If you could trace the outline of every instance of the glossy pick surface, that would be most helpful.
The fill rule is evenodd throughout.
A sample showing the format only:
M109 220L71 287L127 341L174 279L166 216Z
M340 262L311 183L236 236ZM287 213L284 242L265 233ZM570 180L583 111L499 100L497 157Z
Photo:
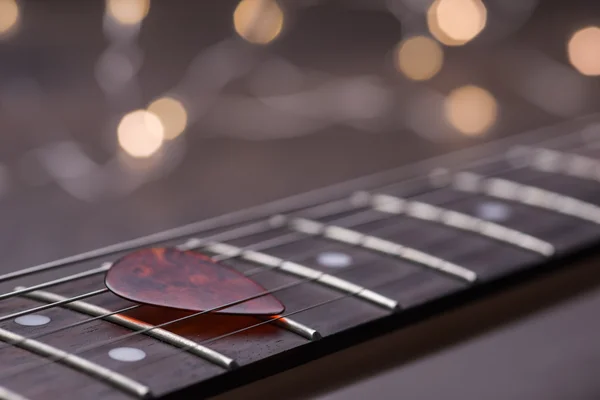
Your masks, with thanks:
M116 261L106 274L105 283L108 289L117 295L134 302L198 312L215 309L224 305L266 293L265 289L246 276L213 260L208 256L192 251L183 251L172 248L150 248L136 251ZM285 307L270 293L215 311L219 313L235 314L274 315L281 314Z

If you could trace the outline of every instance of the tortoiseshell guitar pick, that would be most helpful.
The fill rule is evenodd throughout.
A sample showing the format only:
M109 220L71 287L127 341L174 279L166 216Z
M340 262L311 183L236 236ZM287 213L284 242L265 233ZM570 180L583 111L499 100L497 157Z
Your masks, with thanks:
M265 289L246 276L200 253L192 251L184 251L173 248L150 248L136 251L116 261L106 274L105 283L108 289L120 297L139 303L198 312L214 309L230 303L267 293ZM219 313L232 314L275 315L284 312L284 307L271 293L215 311Z

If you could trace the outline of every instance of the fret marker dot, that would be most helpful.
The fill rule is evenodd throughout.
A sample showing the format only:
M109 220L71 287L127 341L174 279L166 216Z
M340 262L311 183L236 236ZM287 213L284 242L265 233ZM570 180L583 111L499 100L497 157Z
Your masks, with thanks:
M333 268L344 268L349 266L352 262L352 258L347 254L340 252L322 252L317 257L317 262L322 266Z
M111 349L108 353L109 357L115 360L125 362L136 362L141 360L146 357L146 353L140 349L129 347L120 347Z
M477 215L481 218L486 220L495 221L503 221L507 220L510 215L511 211L509 206L505 204L497 202L485 202L478 205L477 210Z
M52 320L50 318L44 315L32 314L28 314L30 315L26 315L18 317L14 320L17 324L24 326L39 326L47 324Z

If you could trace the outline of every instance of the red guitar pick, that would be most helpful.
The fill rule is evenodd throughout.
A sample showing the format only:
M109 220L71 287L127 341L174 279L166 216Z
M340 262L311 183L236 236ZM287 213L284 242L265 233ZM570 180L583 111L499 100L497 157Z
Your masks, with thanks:
M199 312L213 309L234 302L255 296L260 296L214 312L232 314L277 315L284 311L284 306L265 289L244 275L198 252L178 250L174 248L151 248L140 250L127 255L114 263L106 274L105 283L108 289L117 295L133 302Z

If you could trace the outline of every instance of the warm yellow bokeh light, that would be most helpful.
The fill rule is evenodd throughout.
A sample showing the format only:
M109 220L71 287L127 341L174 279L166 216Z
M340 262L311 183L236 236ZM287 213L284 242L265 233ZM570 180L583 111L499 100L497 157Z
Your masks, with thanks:
M282 10L275 0L242 0L235 9L233 17L234 28L241 37L250 42L256 44L266 44L274 40L280 33L283 27L284 17Z
M590 26L577 31L571 38L568 43L568 54L570 62L581 74L589 76L596 76L600 75L600 27L594 26Z
M150 112L145 110L136 110L125 115L120 122L117 129L119 144L124 151L130 155L137 158L145 158L150 156L156 152L162 146L164 138L164 129L160 120L157 116Z
M148 110L159 118L164 128L164 135L166 140L172 140L181 134L186 129L188 117L185 107L179 100L169 97L163 97L154 101L148 106Z
M18 5L15 0L0 0L0 36L2 36L9 33L15 29L18 23L20 18Z
M446 118L452 126L460 132L467 135L478 135L484 133L496 122L498 111L497 103L493 95L486 90L476 86L468 85L453 90L446 98L444 104L444 112Z
M396 68L410 79L420 81L427 80L433 77L440 71L443 61L443 51L440 45L432 39L424 36L415 36L405 40L400 43L396 52Z
M454 46L462 45L474 39L485 27L487 18L487 9L481 0L435 0L428 10L427 15L427 21L430 32L437 39L445 45Z
M108 15L109 15L120 24L129 25L134 25L140 23L148 14L150 6L150 0L106 0L106 8Z

